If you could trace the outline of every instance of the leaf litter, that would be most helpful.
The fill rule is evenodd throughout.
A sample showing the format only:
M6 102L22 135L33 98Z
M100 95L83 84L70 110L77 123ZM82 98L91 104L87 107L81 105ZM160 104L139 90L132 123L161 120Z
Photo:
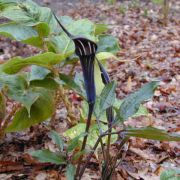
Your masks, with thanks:
M55 9L59 15L68 15L77 18L86 17L97 22L103 22L109 24L110 28L109 32L119 38L121 50L118 54L118 59L126 61L108 60L108 71L112 79L117 81L118 84L116 90L117 97L122 99L145 83L153 79L160 80L160 87L155 93L153 100L145 104L152 116L129 119L126 123L131 126L138 127L146 126L150 125L173 132L180 133L180 124L179 120L180 116L180 78L179 71L180 67L179 63L180 55L180 24L178 10L180 6L179 2L175 0L171 0L171 10L169 16L168 25L164 28L161 18L161 7L153 4L148 1L141 1L132 7L131 1L124 1L118 2L114 5L109 5L105 3L92 1L75 2L40 1ZM55 149L47 134L49 131L46 124L41 124L22 133L12 133L7 135L4 141L0 146L0 179L46 179L64 179L64 169L52 165L39 163L33 160L27 154L29 150L48 148ZM159 179L160 174L166 169L176 169L180 166L179 155L180 144L177 142L161 142L137 138L131 138L127 147L124 151L125 155L116 170L116 173L113 178L116 179ZM22 44L2 37L0 37L0 63L14 56L21 56L26 57L33 54L36 54L39 50L27 45ZM61 103L57 111L56 120L54 127L62 134L67 127L66 118L66 113ZM93 163L84 175L83 179L98 179L100 173L92 167ZM61 10L57 9L57 3L63 3ZM7 101L7 108L10 109L13 102ZM76 3L76 9L72 6ZM97 161L95 157L92 162ZM68 72L68 69L63 70Z

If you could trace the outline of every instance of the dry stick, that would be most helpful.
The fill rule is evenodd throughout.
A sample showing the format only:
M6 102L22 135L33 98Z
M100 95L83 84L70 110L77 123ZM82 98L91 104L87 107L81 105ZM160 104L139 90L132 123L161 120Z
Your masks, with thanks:
M70 71L69 75L73 75L73 73L77 64L79 63L77 62L75 62L75 64L74 62Z
M12 109L12 110L7 116L6 118L5 116L5 118L1 124L2 126L0 130L0 139L2 139L3 138L5 134L5 130L7 127L9 123L9 122L16 112L21 106L20 104L15 104Z
M70 126L74 125L78 122L76 122L76 117L73 112L72 107L64 91L64 89L60 84L59 93L60 97L61 97L64 104L66 108L68 113L68 118L69 116L68 121Z
M169 0L164 0L163 5L163 17L164 15L163 19L163 23L166 27L168 22L169 6Z

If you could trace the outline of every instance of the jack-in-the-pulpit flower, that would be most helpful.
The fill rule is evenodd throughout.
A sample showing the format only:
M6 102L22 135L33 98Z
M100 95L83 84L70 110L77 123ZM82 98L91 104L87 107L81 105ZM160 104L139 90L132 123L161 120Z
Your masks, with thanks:
M78 56L80 59L81 64L83 73L85 86L87 97L87 99L88 103L93 104L95 103L96 95L95 85L94 76L94 70L95 56L97 49L97 45L93 42L85 38L80 37L78 38L73 38L73 40L75 44L75 51Z
M78 56L80 60L83 73L85 87L87 98L88 103L90 104L94 104L95 102L96 95L94 77L94 68L95 56L97 49L97 44L92 41L86 38L82 37L77 37L68 32L66 28L62 25L54 13L54 16L60 26L67 35L70 38L74 41L75 47L75 52L77 56Z

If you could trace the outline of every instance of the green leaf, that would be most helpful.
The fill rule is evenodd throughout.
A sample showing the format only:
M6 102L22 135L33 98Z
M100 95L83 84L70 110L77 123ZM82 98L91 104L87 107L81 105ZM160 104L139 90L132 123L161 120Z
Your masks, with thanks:
M12 76L13 75L0 74L0 84L3 84L1 86L6 88L7 95L12 99L21 103L25 106L30 116L30 110L32 105L39 97L39 93L36 92L32 89L28 89L26 79L22 75L18 75Z
M23 25L17 24L13 22L9 22L11 23L1 24L0 27L0 34L1 34L7 37L14 39L18 41L25 41L23 40L29 41L27 40L33 37L37 37L38 35L37 31L32 28L33 27L28 27Z
M106 60L112 58L116 60L117 60L117 57L113 54L109 52L101 52L96 55L96 56L99 61Z
M82 74L83 73L76 73L75 75L74 82L79 86L80 90L80 92L83 98L84 96L85 100L86 98L87 100L86 95L84 83L84 80Z
M22 75L8 75L4 73L0 72L0 89L2 89L4 87L8 86L8 88L13 90L14 88L14 91L18 91L26 88L27 87L27 83L25 77Z
M29 117L30 115L30 113L31 107L39 97L39 93L37 92L32 88L33 89L28 89L23 91L23 90L16 91L12 90L14 91L10 90L8 92L8 96L16 101L17 101L23 104L26 108L28 112Z
M101 93L104 87L104 82L103 84L101 74L97 61L95 61L94 72L95 80L96 90L96 94L99 96ZM103 63L101 62L104 66L105 65L104 60Z
M14 1L12 4L10 0L9 3L10 5L3 9L0 15L5 17L11 20L24 25L29 26L34 26L42 22L48 23L53 33L57 24L54 17L53 18L52 12L49 8L45 7L41 7L39 6L34 2L30 0L25 0L27 1Z
M75 21L71 18L73 17L67 16L60 16L59 19L60 21L65 27L73 23Z
M42 49L42 48L44 45L43 39L39 37L32 37L26 40L21 41L26 44L28 44Z
M43 43L44 43L42 38L48 36L50 31L49 26L45 23L40 23L37 25L33 27L27 26L20 24L18 24L14 22L9 22L11 23L7 23L0 25L0 34L1 34L9 38L14 39L18 41L22 41L24 43L28 44L41 48L43 47Z
M35 151L30 153L30 155L36 158L41 162L43 162L48 163L46 162L53 163L58 165L62 164L66 164L66 162L63 156L50 151L46 149L47 150L41 150Z
M21 0L1 0L0 3L0 13L2 12L7 8L11 6L15 6L13 5L15 4L19 1ZM2 14L0 14L0 15L1 15Z
M39 92L35 87L31 87L29 86L27 80L26 82L26 77L22 75L14 75L0 74L0 87L2 88L4 87L6 94L7 92L8 97L23 104L26 108L28 112L28 113L30 117L30 113L31 107L36 101L39 97Z
M85 93L84 88L82 92L82 88L74 81L73 77L70 76L65 74L60 73L59 76L60 78L63 82L64 86L65 86L71 89L76 91L77 93L83 97L85 96L84 93Z
M83 139L80 135L85 132L86 124L84 123L80 123L78 124L70 129L69 129L63 134L66 136L70 138L71 139L76 139L78 136L78 140L74 141L72 140L76 146L77 148L78 141L82 141ZM99 129L97 124L95 124L91 126L88 134L87 144L92 147L93 147L97 140L99 135ZM102 124L101 125L101 129L104 131L106 131L108 127L106 125ZM117 136L116 135L112 135L112 142L114 142L117 138ZM103 138L103 142L106 142L107 138L105 138L107 137ZM71 149L73 149L72 147Z
M36 65L44 67L49 69L54 65L60 63L64 58L64 56L59 54L55 54L51 52L46 52L48 53L41 54L34 56L26 58L22 59L24 58L17 57L10 60L2 65L2 71L3 71L8 74L12 74L16 73L22 69L23 68L30 65Z
M46 37L48 36L50 32L50 28L48 24L43 22L42 22L38 24L34 27L36 29L38 33L41 38Z
M73 54L75 50L75 47L73 41L64 33L63 33L59 36L55 36L52 38L51 39L51 43L53 47L54 48L56 53L58 53L62 54L67 57Z
M148 110L147 109L147 108L142 105L141 104L138 110L132 117L137 117L144 116L148 116L149 114Z
M93 35L95 31L94 23L93 23L87 19L81 19L76 21L75 21L67 26L66 27L70 33L76 36L82 36L87 38L93 41L96 41L96 39L94 35Z
M153 127L134 128L133 128L130 127L125 130L124 135L128 136L129 137L136 137L148 139L154 140L165 141L180 141L180 135L178 134L170 134L163 130L158 129Z
M61 151L63 151L64 146L64 142L62 138L60 136L56 131L51 131L51 137L52 139Z
M108 28L109 27L105 24L95 24L95 35L99 35L103 33L107 32Z
M42 87L46 89L53 90L57 90L59 88L59 84L51 77L48 77L42 80L34 80L30 82L30 86L33 87Z
M180 180L180 170L176 170L171 169L167 170L161 173L160 178L160 180Z
M73 139L69 141L71 142L68 142L67 152L68 150L68 152L72 152L74 150L78 147L80 146L80 142L79 144L80 139L84 137L86 134L87 133L82 132L78 133L78 135L77 135L70 139ZM66 134L64 135L68 134L68 132L67 130L64 134Z
M115 82L110 82L112 83L107 84L102 91L100 95L99 106L99 107L98 109L96 104L96 107L95 112L96 115L98 119L99 119L102 114L107 108L111 107L114 103L116 94L115 95L115 90L116 86ZM96 111L97 109L99 110L97 111Z
M1 121L5 116L6 114L6 100L3 94L0 92L0 123Z
M151 0L154 4L161 5L163 4L164 0Z
M140 89L134 93L128 96L123 102L120 107L119 112L117 115L116 120L121 120L119 121L125 120L132 116L138 111L139 107L142 102L151 98L153 97L154 91L158 85L158 82L156 81L154 81L147 84L146 84Z
M98 48L98 52L110 52L114 54L116 54L120 49L118 39L112 36L106 35L102 35L100 36L99 37Z
M141 104L138 110L132 117L133 117L148 116L149 114L149 113L146 107L142 105ZM114 104L113 105L113 106L118 113L119 106L120 107L123 102L123 100L116 99Z
M38 80L42 80L46 78L46 77L50 72L48 69L34 65L31 67L31 69L29 81Z
M36 7L36 4L31 1L26 1L22 2L18 1L20 2L14 3L6 8L1 12L1 16L5 17L9 19L18 23L22 23L28 25L34 25L38 22L34 20L37 19L38 19L39 14L38 16L39 10L38 12L38 7Z
M51 91L47 90L43 88L38 88L34 89L34 91L39 92L39 97L36 101L31 107L30 117L27 110L23 107L16 113L11 124L7 127L6 131L8 132L12 132L21 131L26 129L34 125L46 120L51 117L54 112L55 108L54 103L54 93Z
M112 106L115 100L115 96L116 96L115 92L116 84L115 82L110 82L110 83L106 85L102 91L101 95L100 96L100 106L102 110L102 111L107 109L108 107Z
M70 164L68 164L67 167L66 174L67 180L74 180L75 175L76 171L76 169L74 165Z

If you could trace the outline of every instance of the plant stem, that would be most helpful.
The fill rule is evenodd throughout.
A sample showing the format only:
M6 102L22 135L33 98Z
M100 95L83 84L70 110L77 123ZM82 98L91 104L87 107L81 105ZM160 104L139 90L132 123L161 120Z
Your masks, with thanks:
M110 149L111 139L112 125L113 119L114 119L112 107L109 107L106 111L108 123L108 130L109 136L108 134L107 148L106 154L107 158L106 161L107 159L107 165L109 163L110 153Z
M79 174L79 180L80 180L82 176L84 173L85 169L86 169L88 164L90 161L92 157L92 156L97 148L99 144L103 137L109 135L108 130L105 132L101 135L100 135L95 144L92 150L86 159L85 163L81 170ZM125 131L123 130L119 130L121 131L113 132L109 133L112 135L115 134L119 134Z
M81 152L85 149L87 141L89 130L91 123L91 119L94 107L94 103L89 103L89 109L87 121L85 132L86 134L84 137L81 149ZM76 171L76 175L74 176L78 177L80 169L81 164L83 157L82 155L79 159L80 159L78 163L77 170Z
M102 139L103 135L99 136L99 137L94 146L91 152L87 158L85 162L85 164L82 168L79 174L79 180L81 179L82 175L83 175L86 168L88 164L92 157L92 156L94 153L99 144Z
M103 156L103 159L106 159L104 147L103 141L102 138L100 142ZM100 123L99 119L96 119L96 123L97 122L100 134L100 137L103 133L100 125Z

